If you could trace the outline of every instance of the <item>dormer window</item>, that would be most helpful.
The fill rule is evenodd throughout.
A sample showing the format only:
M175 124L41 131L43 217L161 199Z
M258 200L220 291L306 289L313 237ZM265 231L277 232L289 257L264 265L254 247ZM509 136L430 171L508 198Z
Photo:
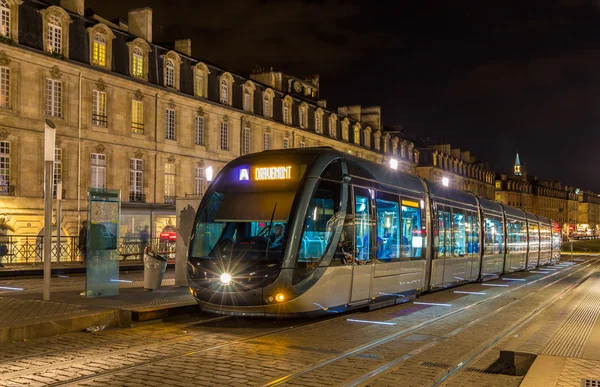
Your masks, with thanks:
M95 34L93 46L93 58L92 63L96 65L102 66L106 66L106 42L104 38L101 34Z
M195 96L200 97L207 97L207 83L209 71L207 66L203 63L199 63L194 66L194 92Z
M173 88L175 83L175 67L173 61L169 59L167 59L166 64L166 75L165 82L167 87L169 87Z
M342 122L342 129L341 127L342 133L342 139L346 141L349 141L349 122L347 118L345 118Z
M333 138L336 138L337 134L337 118L335 114L331 114L329 118L329 136Z
M50 16L48 19L48 31L47 29L48 37L47 48L48 52L53 53L62 53L62 28L60 20L55 16Z
M11 25L11 12L10 5L7 0L0 0L0 35L1 35L7 38L11 38L11 33L10 29Z
M269 88L264 91L263 96L263 116L267 118L272 118L272 114L273 114L272 110L274 94L273 90Z
M126 44L130 47L130 72L131 76L139 79L148 80L148 58L150 50L149 44L145 40L138 38L133 41Z
M253 112L254 108L254 95L255 87L253 82L252 81L248 81L244 84L243 89L243 109L248 112Z
M135 78L136 77L142 78L144 73L143 69L144 57L142 50L138 48L133 49L133 54L132 61L133 59L132 70L132 74Z
M316 110L315 115L315 132L321 134L323 130L322 131L323 123L323 110L320 108Z
M360 127L357 123L354 127L354 135L353 139L355 144L360 145Z
M308 107L306 103L302 103L299 108L299 125L302 129L307 127L307 117Z
M233 77L230 73L226 72L221 75L220 80L220 103L227 105L232 105L231 96L231 88L234 81Z
M10 39L14 42L18 42L18 35L19 31L18 27L19 21L19 5L23 2L20 0L0 0L0 36Z
M111 68L112 59L111 55L112 51L112 42L115 36L111 29L101 23L99 23L87 29L89 35L91 51L90 52L90 62L92 65Z
M283 103L282 112L283 118L283 122L288 125L292 125L291 109L293 105L293 101L291 97L289 95L284 98Z

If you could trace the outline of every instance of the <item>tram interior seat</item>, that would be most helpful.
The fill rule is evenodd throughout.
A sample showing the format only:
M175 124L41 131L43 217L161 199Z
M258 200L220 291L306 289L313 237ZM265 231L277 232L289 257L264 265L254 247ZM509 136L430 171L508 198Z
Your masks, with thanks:
M316 235L320 233L312 232L306 232L304 236L302 241L303 249L303 254L300 255L299 259L310 260L313 258L320 258L324 253L326 246L326 239L319 235Z

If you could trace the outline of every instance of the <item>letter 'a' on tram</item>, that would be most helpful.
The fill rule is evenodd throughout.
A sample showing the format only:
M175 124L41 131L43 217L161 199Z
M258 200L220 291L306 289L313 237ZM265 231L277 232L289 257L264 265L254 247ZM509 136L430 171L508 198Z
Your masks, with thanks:
M546 219L537 219L529 232L529 215L508 207L421 179L409 174L328 148L307 148L291 150L267 151L238 158L224 167L207 190L198 210L189 246L188 271L190 290L203 310L221 314L247 316L294 316L328 314L364 307L376 308L407 301L426 290L480 280L529 267L535 255L536 265L553 262L560 245L559 229ZM507 265L507 224L511 224L509 243L510 258Z

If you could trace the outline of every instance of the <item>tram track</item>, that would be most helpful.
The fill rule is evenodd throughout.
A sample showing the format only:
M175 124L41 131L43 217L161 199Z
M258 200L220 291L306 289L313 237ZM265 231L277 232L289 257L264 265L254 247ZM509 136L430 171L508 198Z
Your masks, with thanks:
M381 338L348 350L298 371L264 384L265 387L276 386L292 381L315 371L370 350L381 346L394 340L401 339L420 330L470 310L475 307L492 301L516 291L540 282L565 273L579 265L573 265L565 270L555 272L538 279L510 289L483 300L478 301L434 318L406 328ZM354 386L374 378L389 369L432 347L450 337L457 334L485 318L490 317L530 297L534 292L530 292L524 296L515 300L491 313L481 318L476 319L444 336L434 339L406 354L397 358L374 370L368 372L351 381L347 381L345 385ZM589 267L598 263L597 259L592 262L587 263L568 274L540 288L536 292L543 290Z

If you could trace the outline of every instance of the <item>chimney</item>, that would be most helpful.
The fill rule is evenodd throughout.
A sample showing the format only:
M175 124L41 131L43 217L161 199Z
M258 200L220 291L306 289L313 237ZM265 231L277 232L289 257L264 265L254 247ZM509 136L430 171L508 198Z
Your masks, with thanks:
M81 16L85 15L84 14L85 8L84 0L60 0L60 6L66 10L72 12L76 13Z
M130 10L128 16L128 29L131 34L137 37L143 38L145 40L150 43L152 42L152 9L148 7Z
M188 56L191 56L191 39L187 38L183 39L180 39L175 41L175 51L179 52Z

